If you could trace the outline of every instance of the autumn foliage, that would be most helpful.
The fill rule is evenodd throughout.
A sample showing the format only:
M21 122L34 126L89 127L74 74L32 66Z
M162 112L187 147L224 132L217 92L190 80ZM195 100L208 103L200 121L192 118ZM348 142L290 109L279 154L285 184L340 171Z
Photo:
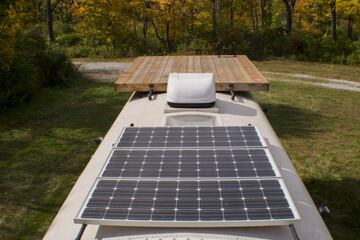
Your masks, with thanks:
M360 64L360 0L45 0L41 1L29 0L5 0L0 3L0 81L1 87L0 102L19 96L25 96L34 91L18 90L14 86L22 79L28 83L31 74L18 75L19 67L23 73L37 68L40 76L46 76L49 66L41 63L38 59L52 59L51 56L64 63L69 61L64 57L59 57L62 51L71 57L125 57L141 55L182 54L245 54L254 59L273 57L289 57L305 60L353 64ZM33 82L31 89L36 89L50 79Z

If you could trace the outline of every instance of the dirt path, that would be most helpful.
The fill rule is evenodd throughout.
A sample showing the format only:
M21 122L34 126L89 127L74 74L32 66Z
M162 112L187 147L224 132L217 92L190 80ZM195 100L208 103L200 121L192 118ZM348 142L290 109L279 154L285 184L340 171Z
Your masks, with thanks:
M84 62L74 61L76 62L72 62L77 66L79 71L85 75L99 82L105 82L109 83L113 82L118 78L119 74L123 73L124 72L130 67L131 63L111 62Z
M271 80L276 78L276 80L291 81L299 81L308 84L310 84L328 88L360 92L360 82L356 82L342 79L337 79L320 77L312 75L304 74L299 74L276 72L262 71L263 74ZM125 72L131 65L131 63L115 62L87 62L75 61L74 63L83 74L99 82L105 82L110 83L115 81L121 73Z
M314 75L302 74L295 74L287 73L275 72L263 71L262 73L266 76L271 79L275 77L278 77L275 79L280 80L289 81L293 80L298 81L309 84L330 88L343 90L360 92L360 82L356 82L342 79L327 78L315 76Z

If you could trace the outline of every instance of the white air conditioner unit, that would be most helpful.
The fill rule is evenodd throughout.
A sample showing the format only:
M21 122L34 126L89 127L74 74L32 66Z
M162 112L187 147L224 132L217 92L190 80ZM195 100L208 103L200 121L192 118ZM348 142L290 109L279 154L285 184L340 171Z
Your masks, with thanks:
M170 107L185 108L192 108L211 107L215 104L216 98L216 92L214 78L212 73L170 73L169 76L167 88L167 101Z

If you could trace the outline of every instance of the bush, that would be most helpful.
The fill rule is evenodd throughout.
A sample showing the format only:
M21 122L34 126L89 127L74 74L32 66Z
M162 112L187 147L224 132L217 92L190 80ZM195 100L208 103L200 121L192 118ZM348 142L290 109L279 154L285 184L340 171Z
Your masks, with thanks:
M77 45L67 48L63 48L64 52L66 52L67 56L71 58L83 58L87 57L94 58L112 58L127 57L131 57L139 55L139 52L127 45L119 46L115 48L111 46L107 45L93 46L81 45Z
M76 72L75 69L65 54L55 49L49 47L46 42L43 33L37 28L18 33L14 45L15 52L14 57L9 67L0 69L0 106L10 106L28 100L41 86L52 86L63 83L74 77Z
M236 46L235 48L237 53L249 55L248 56L253 59L262 59L271 56L281 57L282 56L288 56L293 54L292 40L289 36L285 35L282 29L278 28L279 29L271 29L265 30L261 32L240 32L236 37ZM231 54L230 47L227 48L230 50L227 52Z
M317 36L313 34L307 33L297 33L294 41L296 41L298 46L302 46L296 50L295 54L299 60L305 60L336 63L345 64L359 64L358 58L360 50L359 51L360 47L358 47L356 42L353 42L344 37L340 35L338 39L334 42L329 36Z
M352 65L360 64L360 41L357 41L353 43L353 48L354 48L352 52L349 56L348 55L346 60L348 64L354 64Z
M50 49L45 50L40 58L38 63L43 75L43 79L42 86L53 86L69 82L76 74L75 69L68 57L63 52L58 49L48 48Z
M64 46L64 47L68 47L73 46L79 43L80 43L81 39L80 35L78 33L74 33L74 32L72 33L64 34L57 36L56 41L58 44Z

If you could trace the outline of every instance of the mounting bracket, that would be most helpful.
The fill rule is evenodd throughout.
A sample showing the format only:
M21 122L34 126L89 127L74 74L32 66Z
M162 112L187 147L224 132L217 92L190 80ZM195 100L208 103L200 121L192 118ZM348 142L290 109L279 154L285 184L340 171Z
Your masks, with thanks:
M229 84L229 87L231 96L231 100L234 101L235 100L235 96L236 96L234 91L233 88L234 90L234 85L233 84Z
M148 97L149 101L153 100L152 96L154 95L154 88L153 90L154 86L155 85L151 84L149 86L149 90Z
M295 228L293 224L290 224L289 227L292 234L294 240L300 240L300 239Z
M82 225L76 238L74 239L77 240L81 240L81 238L84 232L86 227L87 227L87 224L82 224Z

